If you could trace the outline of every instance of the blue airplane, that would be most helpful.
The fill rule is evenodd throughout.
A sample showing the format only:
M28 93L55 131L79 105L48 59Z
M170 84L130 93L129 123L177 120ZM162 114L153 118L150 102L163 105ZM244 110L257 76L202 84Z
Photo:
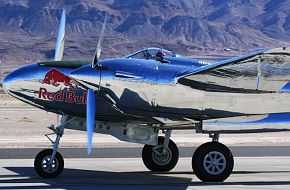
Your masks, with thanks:
M51 141L54 149L45 149L36 156L34 163L35 170L42 178L56 178L62 171L64 167L63 158L57 149L65 128L83 131L87 131L88 153L91 153L93 133L110 134L123 141L145 144L142 153L142 159L146 167L150 170L159 172L172 170L178 162L179 154L177 146L170 138L172 130L194 130L199 133L209 134L212 141L206 143L197 148L192 157L192 168L196 177L205 182L218 182L226 180L232 172L234 164L233 156L229 148L219 142L219 134L230 132L236 132L243 133L287 130L273 127L256 129L250 129L242 127L232 127L222 128L227 122L237 122L247 124L275 123L279 122L288 123L290 114L290 82L290 51L288 47L265 49L237 57L211 63L202 63L197 60L182 57L167 50L156 48L148 48L122 58L99 60L107 17L105 19L93 61L62 61L65 31L65 11L63 11L61 19L55 54L55 61L40 62L27 65L17 69L6 76L3 82L3 87L8 94L26 103L47 111L62 115L61 124L57 126L52 125L48 127L56 134L56 139ZM223 124L205 128L206 123L224 122Z

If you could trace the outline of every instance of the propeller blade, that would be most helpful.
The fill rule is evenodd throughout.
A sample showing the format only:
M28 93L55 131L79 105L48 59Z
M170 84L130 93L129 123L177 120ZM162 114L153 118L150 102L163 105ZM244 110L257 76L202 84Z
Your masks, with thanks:
M92 63L92 67L95 67L96 63L97 64L101 54L102 44L104 36L106 26L108 18L108 14L106 12L105 18L103 23L102 28L99 39L97 46L96 53L95 51L94 58Z
M57 40L56 45L55 52L55 56L54 61L61 61L63 56L64 46L65 31L65 27L66 17L65 9L63 9L62 12L59 28ZM56 118L56 122L58 125L59 121L59 115L57 115Z
M58 35L57 39L55 52L55 56L54 60L57 61L61 61L63 56L64 46L65 30L66 16L65 9L63 9L62 12L59 28Z
M93 133L94 131L95 120L95 116L96 106L94 92L92 89L88 89L87 94L87 99L86 116L86 122L87 134L88 152L88 156L91 152L92 146Z

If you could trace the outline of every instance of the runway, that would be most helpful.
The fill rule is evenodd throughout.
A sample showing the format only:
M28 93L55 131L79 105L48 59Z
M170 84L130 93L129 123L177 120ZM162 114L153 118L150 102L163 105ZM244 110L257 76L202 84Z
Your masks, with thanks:
M235 160L235 166L233 174L224 183L202 183L195 177L191 170L191 158L186 157L180 159L176 167L173 171L164 173L153 173L148 171L143 164L141 158L101 158L65 159L65 169L61 176L55 179L43 179L37 176L33 170L33 159L0 159L0 189L67 189L71 190L76 189L135 189L145 189L149 190L156 189L176 190L195 189L203 190L214 189L274 189L285 190L290 188L290 157L237 157Z
M87 156L87 148L59 148L59 152L63 155L64 158L137 158L141 157L142 147L102 147L98 148L94 148L90 156ZM290 156L290 146L229 146L230 149L235 157L258 157L281 156ZM46 148L2 148L0 151L0 159L33 159L39 152ZM197 147L179 147L179 157L192 157L193 153Z

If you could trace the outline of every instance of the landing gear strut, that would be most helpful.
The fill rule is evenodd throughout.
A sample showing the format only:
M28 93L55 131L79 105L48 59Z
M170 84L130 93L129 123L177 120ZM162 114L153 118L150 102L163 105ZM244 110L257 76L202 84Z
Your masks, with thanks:
M57 151L60 140L64 132L64 128L66 124L73 120L74 118L67 120L67 116L65 114L62 118L61 123L60 125L56 127L54 125L50 125L52 126L48 128L54 132L45 136L51 141L53 145L53 149L46 149L40 152L36 157L34 161L34 166L35 170L38 174L40 176L44 178L54 178L58 176L63 170L64 166L64 161L62 155L58 152ZM49 136L49 135L53 135L51 134L56 134L56 138L55 141L51 140Z
M177 147L175 143L171 140L170 141L171 130L167 130L166 132L165 130L165 137L158 137L158 144L157 146L145 145L142 152L142 159L144 164L149 170L157 172L164 171L169 171L173 169L176 165L178 161L179 157L179 152Z
M218 142L219 135L215 134L209 136L212 137L213 141L211 142L206 143L197 148L192 158L192 168L195 174L198 178L204 182L221 182L228 178L232 172L234 164L233 156L230 150L224 145Z

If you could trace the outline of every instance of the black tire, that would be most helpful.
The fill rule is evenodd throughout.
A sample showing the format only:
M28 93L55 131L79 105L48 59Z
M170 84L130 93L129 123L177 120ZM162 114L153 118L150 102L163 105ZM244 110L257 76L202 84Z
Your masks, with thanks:
M192 168L195 174L201 181L206 182L221 182L227 179L231 174L233 169L234 163L233 155L232 154L230 150L224 145L220 143L216 142L209 142L204 144L197 148L192 158Z
M179 157L179 152L177 147L175 143L171 140L169 142L168 149L166 149L166 153L162 156L158 156L153 150L154 146L149 145L145 145L142 151L142 159L145 166L150 170L154 172L160 172L169 171L173 169L176 165L178 161ZM164 141L164 137L158 137L158 145L162 145ZM163 147L162 149L161 146L158 151L162 152Z
M53 170L52 168L49 172L49 167L48 169L47 165L53 152L53 150L51 149L46 149L42 151L41 151L36 157L34 161L34 168L37 173L40 177L47 178L54 178L58 176L63 170L64 166L64 162L63 158L59 152L56 153L55 158L53 164Z

